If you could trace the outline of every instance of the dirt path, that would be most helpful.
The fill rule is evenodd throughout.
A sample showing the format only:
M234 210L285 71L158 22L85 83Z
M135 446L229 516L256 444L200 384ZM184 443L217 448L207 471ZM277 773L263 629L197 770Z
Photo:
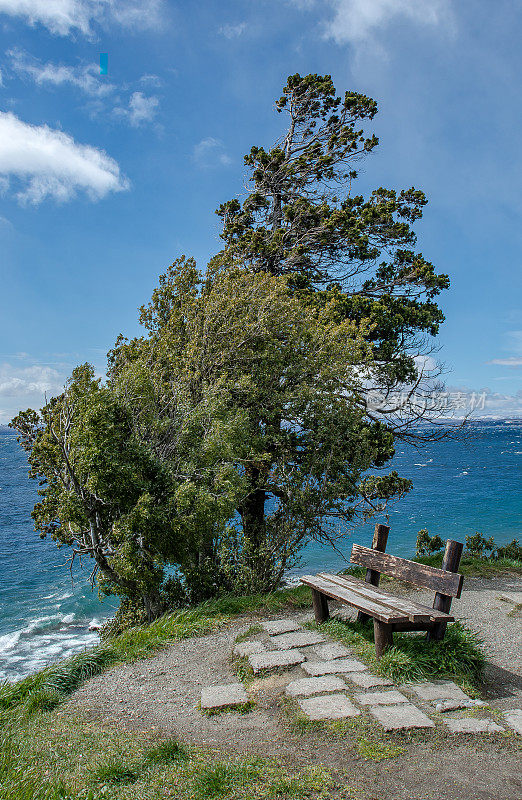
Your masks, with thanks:
M249 714L221 714L210 718L202 715L197 706L203 686L234 681L230 666L230 654L236 636L247 628L251 621L243 620L212 635L183 641L146 660L118 667L88 681L71 698L68 704L94 716L103 724L111 724L137 731L157 730L188 743L229 753L249 753L276 757L291 766L322 764L340 775L361 800L503 800L522 800L521 748L513 737L454 736L439 729L386 736L386 741L405 747L405 755L378 763L364 760L358 755L354 740L317 731L298 733L293 731L281 707L284 680L277 676L256 681L257 707ZM467 623L484 636L489 659L487 689L499 707L521 707L522 687L521 654L517 642L522 624L520 614L509 615L514 606L496 598L504 592L522 591L522 579L497 579L493 581L469 581L456 613L467 618ZM309 620L310 612L297 616Z

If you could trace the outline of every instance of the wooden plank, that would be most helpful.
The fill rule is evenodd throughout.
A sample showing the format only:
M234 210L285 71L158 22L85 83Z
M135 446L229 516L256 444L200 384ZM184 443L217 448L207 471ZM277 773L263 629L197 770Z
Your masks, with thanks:
M409 622L408 618L403 612L394 612L388 607L364 597L349 589L340 586L324 579L309 575L305 575L300 577L301 582L332 598L348 604L367 613L374 618L386 623L399 622Z
M389 526L377 523L375 526L371 547L375 550L385 552L390 529ZM367 569L365 578L365 582L377 587L380 581L380 573L371 569ZM370 617L362 612L359 612L357 618L360 623L366 623Z
M351 562L380 571L392 577L408 582L454 597L460 597L464 577L460 574L446 571L373 550L354 543L352 550Z
M415 614L424 615L429 619L424 620L418 619L419 622L431 620L432 621L440 621L453 622L455 618L451 615L437 610L413 600L400 598L380 588L373 587L362 581L349 575L335 576L325 573L317 573L322 577L328 577L341 585L345 585L354 591L358 591L360 586L360 593L371 597L379 602L385 603L388 600L392 600L395 607L406 611L406 605L412 608ZM406 604L404 608L396 602L396 601Z
M319 573L319 576L351 590L363 596L376 601L400 613L405 613L411 622L429 622L431 619L431 614L419 610L414 604L407 600L395 596L377 589L371 585L355 579L346 578L326 573Z

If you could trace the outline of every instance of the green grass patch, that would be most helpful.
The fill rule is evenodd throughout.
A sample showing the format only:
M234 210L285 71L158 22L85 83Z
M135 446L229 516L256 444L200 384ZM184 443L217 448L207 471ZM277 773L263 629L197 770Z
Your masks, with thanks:
M138 778L138 773L119 759L113 758L112 759L99 765L92 773L92 783L106 785L135 783Z
M311 604L311 595L307 587L301 586L264 595L241 597L226 597L191 608L169 613L148 625L135 626L97 646L51 666L14 684L6 684L0 688L0 709L14 709L22 704L29 712L49 711L58 705L87 679L101 673L115 664L137 660L151 656L157 650L186 638L208 634L225 624L232 622L237 615L264 613L305 607Z
M177 763L188 760L189 756L186 750L175 740L168 740L156 746L152 747L145 751L144 756L144 760L146 764L162 764Z
M319 626L311 622L309 627L320 629L353 649L356 655L366 663L375 673L399 683L446 678L468 687L474 687L480 682L485 664L485 658L481 648L481 640L477 635L458 622L449 625L444 640L437 642L427 642L424 634L394 634L394 646L384 653L380 660L376 660L373 636L373 625L331 619Z
M398 757L402 755L406 752L406 748L385 741L361 737L356 744L356 749L359 756L365 760L371 760L377 762L384 760Z
M254 624L249 627L246 631L236 637L235 640L236 643L240 643L245 641L257 634L263 632L262 626L258 624Z
M471 577L475 576L492 577L499 574L508 573L522 574L522 561L517 559L503 558L496 559L492 558L474 556L464 553L461 559L458 571L463 575ZM432 555L419 557L412 559L416 562L439 568L442 566L443 553L441 552Z
M199 706L201 713L208 717L212 717L226 713L232 713L243 714L250 713L255 707L255 703L252 701L248 701L244 703L222 706L218 708L210 709L203 709Z

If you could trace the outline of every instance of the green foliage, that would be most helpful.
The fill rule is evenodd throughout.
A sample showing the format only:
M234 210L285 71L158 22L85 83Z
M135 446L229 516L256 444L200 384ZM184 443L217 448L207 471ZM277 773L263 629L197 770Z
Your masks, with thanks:
M93 783L100 784L127 784L134 783L138 778L138 774L120 759L112 758L111 759L99 765L92 773L91 779Z
M479 558L488 556L485 555L492 552L495 546L493 537L486 539L480 532L476 532L474 535L470 535L465 537L466 550L471 556Z
M449 625L443 640L439 642L427 642L424 634L394 634L394 647L388 649L378 661L375 656L372 625L362 625L356 622L343 622L336 620L330 620L319 626L335 638L355 649L356 654L366 662L372 670L396 683L447 678L474 685L480 680L485 664L485 657L481 649L481 640L477 635L458 622Z
M444 546L444 542L438 535L430 537L427 529L421 529L418 534L416 544L416 557L430 555L441 550Z
M497 547L494 553L494 557L499 560L502 559L509 559L509 560L522 562L522 546L518 539L514 539L506 545Z
M148 749L144 755L144 759L146 763L157 764L162 764L174 762L186 761L189 757L187 751L175 740L168 740L152 748Z

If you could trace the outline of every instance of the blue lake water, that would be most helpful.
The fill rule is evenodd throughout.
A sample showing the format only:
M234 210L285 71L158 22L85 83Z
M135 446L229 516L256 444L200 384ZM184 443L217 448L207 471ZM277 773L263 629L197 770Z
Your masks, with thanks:
M27 476L27 459L10 430L0 427L0 680L14 680L98 641L97 634L88 631L89 622L104 620L114 612L117 603L111 599L100 601L88 582L88 566L83 574L78 566L74 572L74 583L66 565L67 549L58 550L53 541L40 539L34 531L30 513L36 499L36 485ZM445 440L416 449L399 443L392 467L415 483L412 492L389 511L390 535L387 551L406 557L413 556L417 532L426 527L431 534L463 541L465 536L480 531L500 544L522 536L522 421L508 422L473 423L465 440ZM323 569L341 569L346 563L341 556L329 548L311 543L304 552L301 572ZM348 560L353 541L370 545L374 522L357 530L340 548Z

